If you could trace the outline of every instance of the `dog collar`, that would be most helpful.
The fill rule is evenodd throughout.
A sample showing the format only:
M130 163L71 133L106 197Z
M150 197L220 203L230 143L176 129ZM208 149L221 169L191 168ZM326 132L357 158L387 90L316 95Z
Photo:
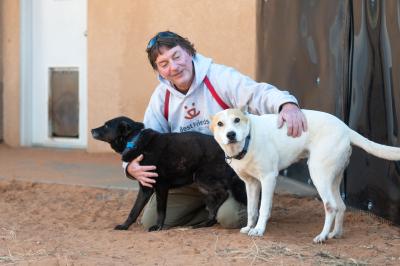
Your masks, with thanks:
M243 158L247 153L249 145L250 137L250 133L246 138L245 140L245 144L243 150L241 152L234 156L225 156L225 159L228 164L230 164L233 158L234 159L239 160Z
M142 132L140 132L140 133L134 136L131 140L127 142L126 147L126 149L131 149L135 147L138 140Z

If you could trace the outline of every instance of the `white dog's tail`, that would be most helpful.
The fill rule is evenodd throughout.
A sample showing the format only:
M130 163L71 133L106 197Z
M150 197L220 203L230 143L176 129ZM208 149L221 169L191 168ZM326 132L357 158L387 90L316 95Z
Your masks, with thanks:
M367 152L378 157L383 159L395 161L400 160L400 148L396 147L389 146L376 143L364 137L355 131L349 129L350 133L350 140L352 144L359 147L363 149Z

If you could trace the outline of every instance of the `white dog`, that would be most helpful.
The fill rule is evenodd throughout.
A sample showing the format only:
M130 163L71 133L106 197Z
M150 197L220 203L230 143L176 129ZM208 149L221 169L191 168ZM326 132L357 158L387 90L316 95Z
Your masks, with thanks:
M307 110L303 110L308 122L308 131L304 132L301 137L295 138L287 136L286 125L278 130L277 123L278 115L273 114L258 116L244 113L237 109L228 109L218 113L212 117L212 122L210 126L216 140L225 152L227 161L246 184L248 203L248 222L246 227L242 228L240 232L253 236L263 236L267 221L270 216L275 185L279 171L286 168L301 158L308 158L308 167L313 182L323 202L325 210L325 222L322 232L314 238L314 242L318 243L334 237L340 237L342 233L342 227L345 205L340 195L339 188L343 173L351 155L351 144L360 147L369 153L388 160L400 160L400 148L381 145L370 141L351 129L335 116L322 112ZM260 189L261 197L260 211L258 212ZM332 233L330 230L335 219L335 223Z

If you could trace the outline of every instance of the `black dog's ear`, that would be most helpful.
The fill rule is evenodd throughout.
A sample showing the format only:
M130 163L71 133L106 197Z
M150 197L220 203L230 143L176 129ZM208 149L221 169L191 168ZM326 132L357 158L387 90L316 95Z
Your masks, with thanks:
M135 122L135 129L141 130L144 129L144 124L140 122Z
M125 121L121 121L121 122L118 126L119 133L124 136L128 136L133 130L133 129L132 125Z
M119 125L119 133L123 136L127 137L128 136L133 132L142 130L144 128L144 124L140 122L132 122L134 123L127 121L121 121Z

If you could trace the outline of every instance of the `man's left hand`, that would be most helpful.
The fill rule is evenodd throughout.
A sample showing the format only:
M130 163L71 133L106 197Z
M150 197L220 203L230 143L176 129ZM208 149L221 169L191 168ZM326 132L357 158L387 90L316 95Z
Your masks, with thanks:
M280 112L278 118L278 128L281 128L284 124L285 121L287 125L287 135L289 136L296 137L300 137L303 131L307 131L307 123L305 115L303 113L297 105L293 103L287 103L283 104Z

